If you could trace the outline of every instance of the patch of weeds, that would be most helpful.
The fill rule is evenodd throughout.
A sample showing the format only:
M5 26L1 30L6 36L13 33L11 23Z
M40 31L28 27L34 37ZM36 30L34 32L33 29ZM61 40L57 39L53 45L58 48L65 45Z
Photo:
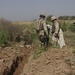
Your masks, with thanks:
M58 48L59 50L60 46L57 44L59 43L52 42L52 43L51 47L54 48Z
M37 59L40 55L41 53L48 50L48 48L43 47L39 47L34 51L33 55L33 59Z
M75 49L71 52L75 54Z
M65 62L70 61L70 58L66 58L65 61Z

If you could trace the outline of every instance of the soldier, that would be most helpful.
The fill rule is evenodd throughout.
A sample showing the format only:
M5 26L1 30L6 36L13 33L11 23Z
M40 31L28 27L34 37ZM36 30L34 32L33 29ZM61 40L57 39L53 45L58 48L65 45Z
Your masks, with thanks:
M58 20L55 16L52 16L51 19L52 23L53 21L52 30L52 39L55 43L56 46L58 43L61 49L64 45L65 47L65 40L64 42L63 32L60 28L60 26Z
M48 30L47 29L45 17L46 19L46 17L44 13L41 13L39 17L40 17L36 22L35 28L39 39L41 43L42 46L42 44L46 47L47 47L49 42Z

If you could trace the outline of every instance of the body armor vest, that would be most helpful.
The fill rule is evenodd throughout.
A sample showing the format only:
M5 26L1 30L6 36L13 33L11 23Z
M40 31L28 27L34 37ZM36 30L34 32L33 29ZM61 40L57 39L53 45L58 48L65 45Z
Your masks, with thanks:
M53 23L52 28L52 34L55 33L55 25ZM60 24L59 27L58 34L60 30Z

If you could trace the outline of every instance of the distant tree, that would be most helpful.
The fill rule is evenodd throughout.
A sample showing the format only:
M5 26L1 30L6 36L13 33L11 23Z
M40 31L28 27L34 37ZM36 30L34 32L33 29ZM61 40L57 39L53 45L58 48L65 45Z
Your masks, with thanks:
M59 16L58 18L62 20L67 20L71 17L69 16Z
M58 18L61 20L75 20L75 16L67 16L63 15L65 16L59 16Z
M50 19L52 15L48 15L50 16L47 16L46 20L49 21L50 21Z
M71 16L71 20L75 20L75 16Z

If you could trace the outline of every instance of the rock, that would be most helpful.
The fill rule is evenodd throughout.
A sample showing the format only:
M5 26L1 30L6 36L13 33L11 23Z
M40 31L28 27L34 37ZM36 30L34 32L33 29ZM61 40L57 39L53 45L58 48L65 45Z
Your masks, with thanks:
M31 48L31 45L25 45L26 48Z

